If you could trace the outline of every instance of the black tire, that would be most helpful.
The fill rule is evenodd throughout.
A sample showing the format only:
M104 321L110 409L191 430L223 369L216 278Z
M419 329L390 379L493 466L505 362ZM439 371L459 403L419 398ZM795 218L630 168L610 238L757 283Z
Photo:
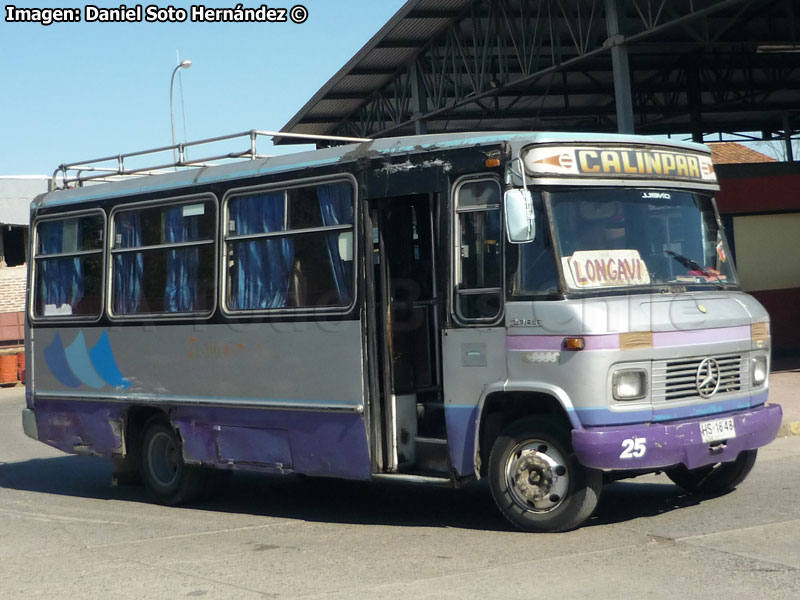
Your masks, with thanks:
M167 419L159 414L148 420L143 431L140 458L140 471L146 487L155 500L161 504L174 506L188 503L200 497L206 489L207 474L204 469L187 465L183 461L181 443L175 431Z
M734 489L746 478L754 466L757 456L757 449L741 451L734 462L720 463L691 470L682 465L665 471L666 475L677 485L687 491L708 494L720 494Z
M577 528L591 516L597 505L602 487L602 472L584 467L578 463L572 450L569 429L551 417L530 417L514 422L499 435L492 448L489 461L490 486L495 502L503 515L519 529L531 532L560 532Z

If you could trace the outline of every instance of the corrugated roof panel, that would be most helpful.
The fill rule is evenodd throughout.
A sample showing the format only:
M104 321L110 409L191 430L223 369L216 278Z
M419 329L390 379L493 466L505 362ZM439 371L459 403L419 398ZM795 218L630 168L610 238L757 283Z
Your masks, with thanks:
M364 68L387 67L387 70L394 71L404 64L420 51L418 47L410 47L406 48L377 48L371 51L359 64L359 68Z
M305 123L300 123L295 128L298 133L317 135L329 135L334 134L336 127L338 123L315 123L311 124ZM293 143L307 143L302 141L293 141Z
M408 18L403 20L391 31L391 37L388 35L385 39L390 40L405 39L418 40L422 42L426 42L443 28L452 21L449 19L438 19L428 18L424 19L412 18Z
M463 8L473 0L419 0L416 5L415 10L459 10Z
M316 118L327 115L346 115L355 110L363 103L363 99L341 100L336 100L324 99L319 102L308 112L308 116Z
M369 75L348 75L337 83L328 93L343 93L367 90L374 91L379 88L391 78L391 75Z
M47 191L49 177L43 176L16 176L10 177L4 176L0 177L0 224L7 225L28 225L30 217L30 203L34 197Z
M335 124L318 123L310 124L301 122L293 128L293 133L309 134L316 135L324 135L329 134L331 130L335 127ZM293 143L308 143L305 141L299 142L294 139Z

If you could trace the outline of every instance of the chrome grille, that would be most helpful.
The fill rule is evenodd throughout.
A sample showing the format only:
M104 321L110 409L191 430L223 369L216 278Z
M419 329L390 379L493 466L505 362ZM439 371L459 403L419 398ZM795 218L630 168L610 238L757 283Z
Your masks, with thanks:
M729 354L727 355L691 357L654 362L652 374L653 380L652 394L654 400L676 400L700 398L697 388L697 372L702 361L707 358L712 358L718 362L720 373L720 382L715 394L707 400L711 400L721 395L738 392L746 388L747 383L746 379L747 373L742 367L742 354Z

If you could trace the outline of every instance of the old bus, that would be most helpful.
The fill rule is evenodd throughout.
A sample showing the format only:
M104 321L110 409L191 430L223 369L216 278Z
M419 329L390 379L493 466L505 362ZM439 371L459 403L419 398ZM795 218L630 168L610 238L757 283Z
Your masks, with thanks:
M442 135L357 141L307 152L229 162L101 182L97 171L83 164L62 169L58 187L33 201L27 347L31 360L23 422L26 434L65 452L113 457L117 478L139 476L157 501L171 505L189 502L233 470L453 485L485 477L499 509L516 527L531 531L560 531L580 526L594 511L604 482L660 470L686 491L717 492L738 486L753 466L758 448L774 440L781 421L781 407L767 404L770 358L769 316L756 300L741 291L713 196L718 184L707 147L632 136L516 132Z

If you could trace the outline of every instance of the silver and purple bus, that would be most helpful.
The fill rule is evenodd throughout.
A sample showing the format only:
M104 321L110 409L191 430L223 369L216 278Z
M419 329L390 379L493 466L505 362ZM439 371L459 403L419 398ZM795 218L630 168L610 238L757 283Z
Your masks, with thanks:
M707 147L634 136L515 132L491 132L357 141L307 152L185 168L108 181L87 167L32 203L31 246L26 338L29 372L22 420L26 435L66 452L112 458L118 481L143 481L156 501L170 505L188 503L218 486L234 470L458 486L485 477L500 511L518 528L529 531L561 531L579 527L594 512L604 482L661 470L686 491L716 493L736 487L752 469L758 449L775 439L781 420L781 407L767 404L770 360L769 316L756 300L742 292L713 197L718 185Z

